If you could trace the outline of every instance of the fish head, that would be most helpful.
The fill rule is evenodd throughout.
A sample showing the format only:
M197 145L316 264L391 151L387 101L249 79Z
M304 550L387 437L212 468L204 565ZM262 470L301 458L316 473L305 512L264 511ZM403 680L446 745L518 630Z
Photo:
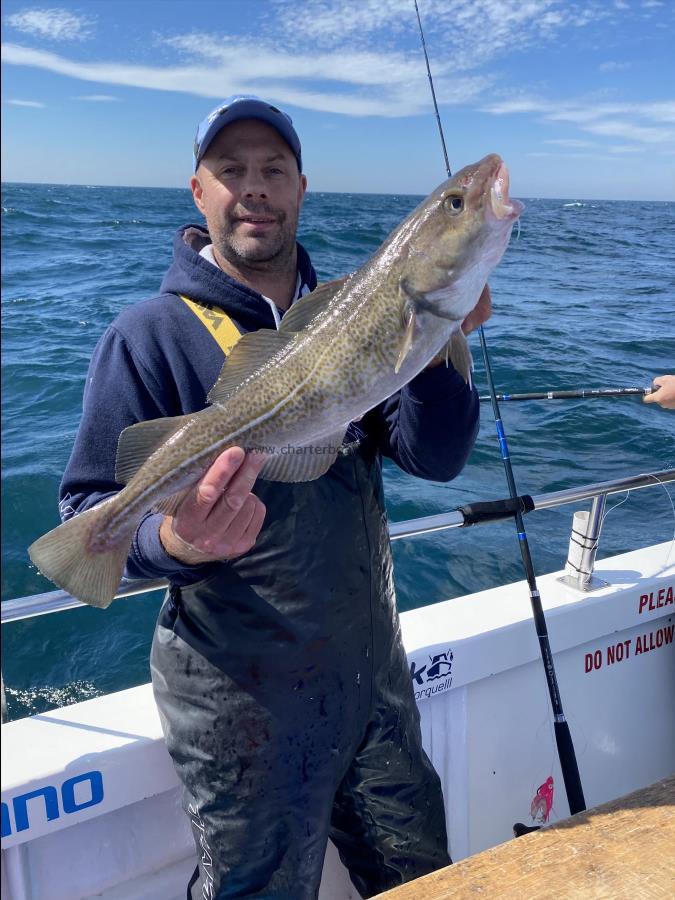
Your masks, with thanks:
M475 306L490 273L500 260L507 246L513 225L525 207L520 201L509 198L509 176L507 166L497 154L490 154L478 162L465 167L441 185L407 219L407 252L401 276L401 287L410 298L422 301L426 310L443 318L461 322Z

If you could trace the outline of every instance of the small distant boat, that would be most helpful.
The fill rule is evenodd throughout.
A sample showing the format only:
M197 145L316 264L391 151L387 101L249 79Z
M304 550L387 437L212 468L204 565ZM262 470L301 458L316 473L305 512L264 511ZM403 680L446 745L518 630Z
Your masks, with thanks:
M195 864L195 853L188 822L181 809L180 789L164 744L150 684L2 725L2 891L4 900L179 900ZM425 747L443 783L451 854L455 862L511 839L517 824L528 830L567 818L569 811L558 760L546 685L525 582L517 582L403 613L401 620ZM564 570L538 578L561 692L574 743L587 805L592 807L667 777L675 768L675 548L667 542L593 562L600 529ZM532 497L534 511L593 498L595 513L609 493L675 481L675 469ZM61 591L2 603L2 624L82 605ZM326 856L320 900L347 900L358 896L331 845ZM391 525L393 539L467 524L462 511ZM126 595L149 589L146 585L125 590Z

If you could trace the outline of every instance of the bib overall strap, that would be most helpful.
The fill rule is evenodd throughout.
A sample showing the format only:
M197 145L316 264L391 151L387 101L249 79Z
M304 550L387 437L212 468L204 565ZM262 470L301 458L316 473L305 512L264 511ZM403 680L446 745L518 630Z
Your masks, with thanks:
M242 336L230 317L215 305L193 300L184 295L179 295L186 305L197 317L218 344L223 352L227 356Z

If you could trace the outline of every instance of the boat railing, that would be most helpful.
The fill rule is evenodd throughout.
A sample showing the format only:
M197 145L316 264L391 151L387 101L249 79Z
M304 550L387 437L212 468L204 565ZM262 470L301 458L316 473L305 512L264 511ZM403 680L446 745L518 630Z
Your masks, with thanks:
M515 504L519 502L521 512L548 509L589 499L593 500L589 521L591 526L591 537L586 540L591 545L585 559L585 566L592 568L597 549L605 502L607 495L675 482L675 469L650 472L538 495L524 495L515 501L510 499L471 504L443 513L390 523L389 529L391 541L445 530L510 519L515 514ZM87 606L62 589L8 600L0 604L2 624L75 608ZM166 579L124 582L114 600L167 588Z
M593 575L594 560L597 552L607 495L675 482L675 468L660 471L640 474L553 492L471 504L439 514L390 523L389 529L391 541L440 531L513 518L517 509L524 513L592 499L591 512L575 512L565 576L562 580L579 590L588 591L599 588L605 583ZM80 607L86 605L65 591L58 590L9 600L0 603L2 625L12 622ZM115 596L116 600L167 588L168 582L162 579L124 582ZM3 721L5 721L3 684Z

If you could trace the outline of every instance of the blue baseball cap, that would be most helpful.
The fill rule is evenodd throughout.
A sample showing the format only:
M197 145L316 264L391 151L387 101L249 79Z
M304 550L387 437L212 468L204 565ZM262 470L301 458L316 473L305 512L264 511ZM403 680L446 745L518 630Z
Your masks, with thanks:
M291 117L276 107L254 95L237 95L226 100L217 107L199 124L195 138L193 150L194 170L196 171L210 144L223 127L241 119L256 119L264 122L274 128L288 144L296 159L299 171L302 171L301 147L299 138L293 126Z

